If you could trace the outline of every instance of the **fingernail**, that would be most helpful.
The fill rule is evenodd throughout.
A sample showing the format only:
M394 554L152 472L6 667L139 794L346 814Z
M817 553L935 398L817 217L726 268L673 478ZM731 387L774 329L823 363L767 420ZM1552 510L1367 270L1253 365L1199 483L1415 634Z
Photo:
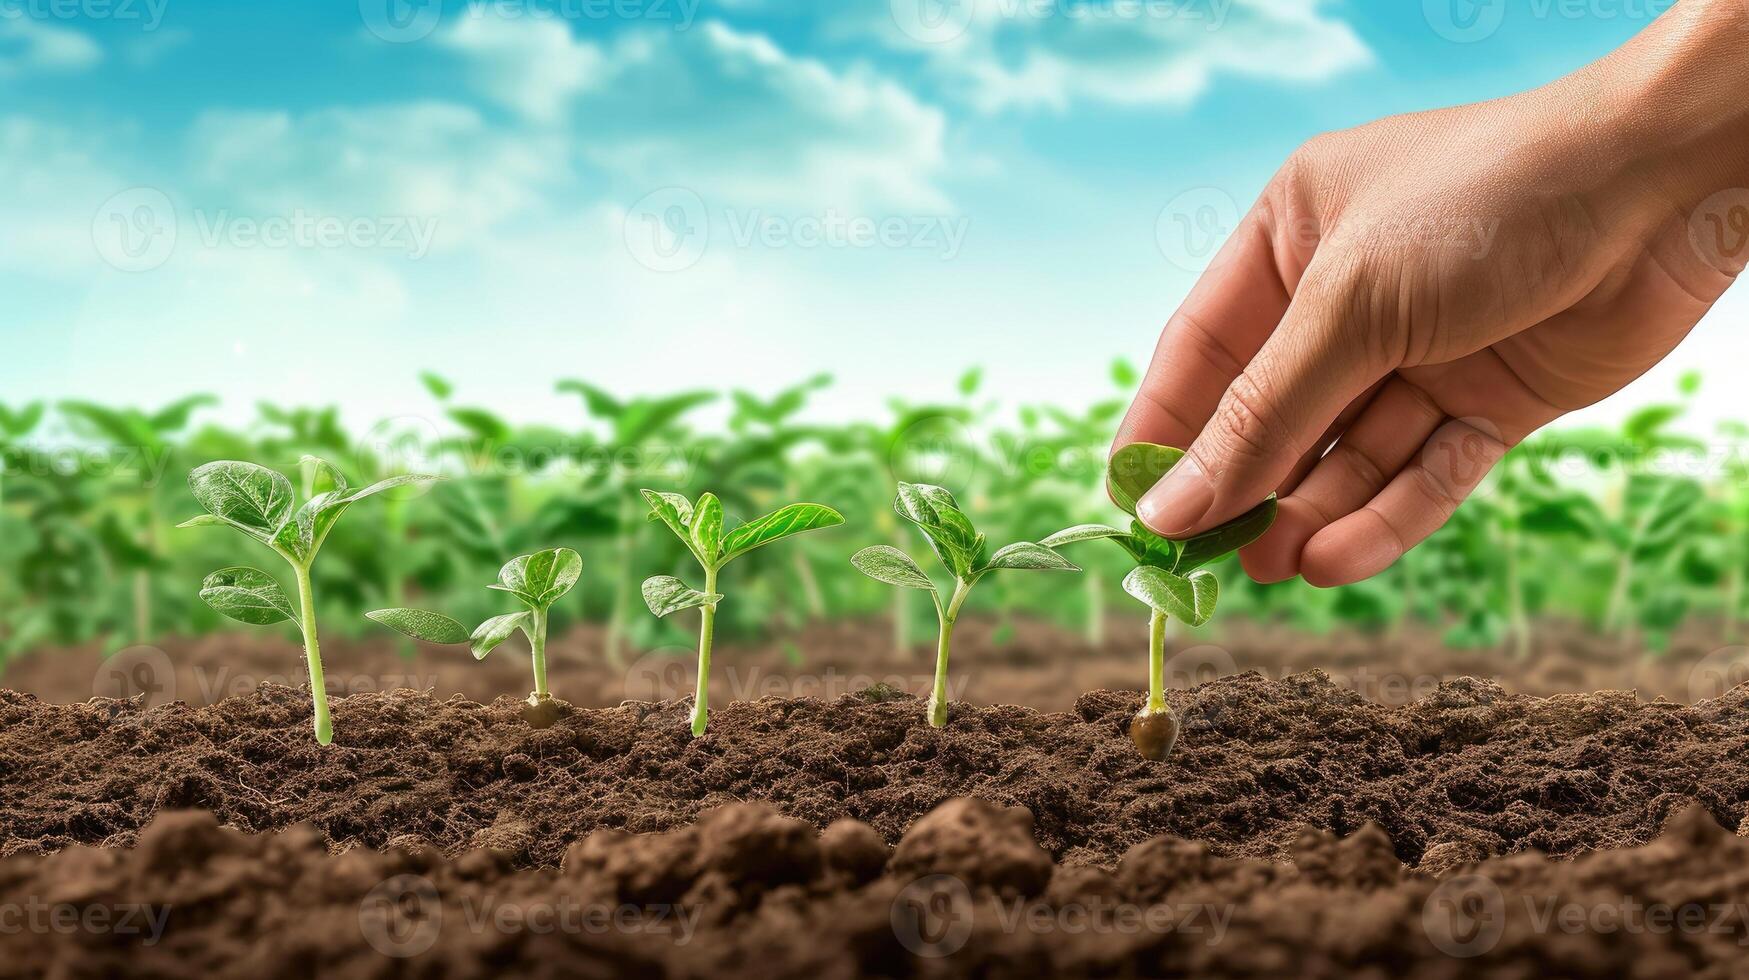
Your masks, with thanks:
M1137 501L1137 515L1144 525L1164 536L1171 537L1189 532L1208 512L1214 500L1213 487L1193 458L1186 456Z

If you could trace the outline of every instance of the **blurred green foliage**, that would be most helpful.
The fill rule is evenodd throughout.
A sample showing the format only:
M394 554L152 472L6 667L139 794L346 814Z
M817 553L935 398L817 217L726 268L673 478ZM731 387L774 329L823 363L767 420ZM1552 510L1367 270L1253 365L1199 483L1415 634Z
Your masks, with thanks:
M890 403L882 418L832 425L809 422L809 400L832 383L818 375L773 393L687 391L663 397L624 397L582 380L559 383L580 409L570 426L527 425L466 404L463 388L433 373L420 376L431 399L399 418L351 432L333 407L258 405L252 423L235 429L209 421L214 399L198 394L155 410L81 403L0 405L0 660L40 646L97 642L109 648L222 628L196 595L204 573L243 558L226 536L165 533L197 510L184 481L194 467L214 459L247 459L282 471L307 494L316 475L297 466L306 453L330 458L361 482L417 472L449 477L430 489L388 496L382 509L337 531L316 583L330 633L363 631L363 610L417 604L476 621L498 610L483 588L508 556L563 545L583 554L583 580L551 613L557 630L583 620L605 624L603 657L620 662L630 649L689 642L681 628L641 614L638 582L684 569L685 552L671 535L652 533L639 489L718 493L731 518L749 518L790 500L818 500L844 512L848 529L748 556L757 565L718 621L722 632L784 641L806 622L831 616L890 616L897 646L930 636L929 603L863 578L847 564L850 553L874 543L915 551L889 507L898 480L945 485L979 515L994 540L1032 540L1062 527L1117 518L1102 489L1105 453L1139 376L1130 364L1116 363L1109 398L1075 410L1051 404L998 405L982 395L983 371L968 370L938 404ZM1749 427L1730 423L1703 440L1674 430L1700 380L1685 376L1673 401L1641 408L1617 429L1553 429L1514 449L1443 530L1373 581L1324 591L1295 582L1264 586L1227 574L1221 622L1244 617L1283 621L1316 633L1342 625L1389 632L1415 621L1441 630L1452 645L1527 647L1537 616L1572 618L1656 650L1688 615L1705 614L1729 643L1740 635L1749 562ZM1122 603L1123 555L1087 552L1080 582L1014 575L977 594L970 606L1011 628L1014 614L1051 617L1101 642L1109 604Z

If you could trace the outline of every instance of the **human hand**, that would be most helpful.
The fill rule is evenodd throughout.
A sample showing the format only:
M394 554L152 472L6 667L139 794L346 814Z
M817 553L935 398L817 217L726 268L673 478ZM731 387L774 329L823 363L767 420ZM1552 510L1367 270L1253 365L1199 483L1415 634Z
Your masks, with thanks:
M1487 103L1392 118L1311 140L1277 174L1168 324L1118 439L1189 446L1188 456L1138 503L1142 522L1167 537L1186 537L1237 516L1273 491L1282 495L1276 526L1240 554L1246 570L1261 582L1302 575L1315 586L1346 584L1376 574L1442 525L1505 451L1542 425L1619 390L1669 354L1744 267L1749 247L1729 240L1749 219L1749 169L1749 89L1739 63L1749 12L1731 3L1682 3L1615 55L1542 89ZM1707 237L1710 224L1726 229L1715 246Z

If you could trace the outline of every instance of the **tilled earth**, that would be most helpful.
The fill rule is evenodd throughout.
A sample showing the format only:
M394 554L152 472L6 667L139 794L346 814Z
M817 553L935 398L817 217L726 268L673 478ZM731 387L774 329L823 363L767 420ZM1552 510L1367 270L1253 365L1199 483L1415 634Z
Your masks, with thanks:
M684 699L570 709L550 729L531 730L511 697L487 704L404 689L337 700L333 746L313 743L307 691L268 682L208 705L105 699L65 705L0 691L0 972L27 976L210 975L472 976L489 974L738 976L991 975L1749 976L1749 844L1733 835L1749 818L1749 684L1691 706L1619 692L1530 697L1469 677L1441 683L1420 699L1390 707L1312 670L1275 679L1249 672L1170 693L1186 729L1168 762L1139 759L1124 730L1141 695L1095 690L1063 712L957 704L945 730L927 728L917 698L883 686L828 698L765 698L718 705L704 738L689 736Z

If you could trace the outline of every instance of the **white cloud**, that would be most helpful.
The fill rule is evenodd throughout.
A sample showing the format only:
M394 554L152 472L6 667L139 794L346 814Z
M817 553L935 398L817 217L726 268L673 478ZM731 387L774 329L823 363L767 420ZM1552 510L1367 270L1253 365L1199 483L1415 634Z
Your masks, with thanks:
M36 72L58 72L79 71L93 66L102 60L103 50L83 33L24 17L0 17L0 78L9 78Z
M92 219L106 200L131 185L102 162L109 157L94 135L57 124L21 116L0 116L0 185L7 189L0 197L0 269L54 277L88 275L100 263L92 239Z
M571 96L601 78L603 58L597 46L574 40L568 26L561 19L524 17L511 19L494 15L476 6L438 37L439 43L465 56L470 80L485 96L536 121L556 121Z
M574 38L562 22L537 18L493 18L472 14L445 38L468 66L467 75L482 94L560 132L582 159L642 192L669 185L683 185L724 206L842 207L861 210L949 208L948 197L938 184L947 167L944 148L945 116L897 83L864 67L836 70L819 61L790 54L765 37L711 21L686 32L655 29L633 30L601 43Z
M988 113L1009 109L1066 109L1078 100L1128 105L1186 106L1201 96L1221 73L1294 82L1318 81L1372 62L1371 51L1347 23L1325 14L1323 0L1111 0L1108 4L1078 0L971 0L970 19L924 42L887 23L881 35L926 54L934 70L972 105ZM939 4L942 0L898 0L903 3Z
M365 108L328 108L306 113L210 111L197 118L190 137L191 174L204 185L194 190L200 206L209 210L226 207L284 214L297 209L342 218L408 217L437 221L437 244L450 247L487 228L516 217L544 199L543 189L563 169L564 149L550 136L510 133L488 123L472 108L437 101Z

